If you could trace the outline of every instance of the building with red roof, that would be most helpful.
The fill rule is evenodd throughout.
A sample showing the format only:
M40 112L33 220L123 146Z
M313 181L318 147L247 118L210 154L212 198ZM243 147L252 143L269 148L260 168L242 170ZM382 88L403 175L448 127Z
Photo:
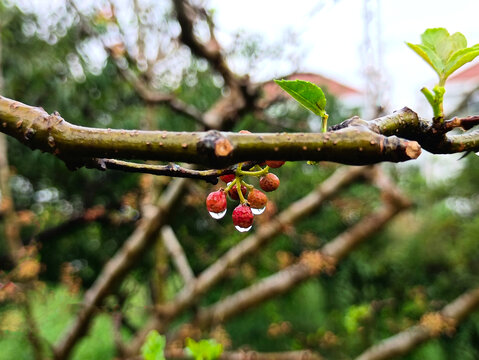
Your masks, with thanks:
M456 113L451 115L463 115L467 114L470 115L479 113L479 61L474 61L473 63L449 77L446 83L445 108L446 113L451 111ZM456 108L459 111L455 111Z

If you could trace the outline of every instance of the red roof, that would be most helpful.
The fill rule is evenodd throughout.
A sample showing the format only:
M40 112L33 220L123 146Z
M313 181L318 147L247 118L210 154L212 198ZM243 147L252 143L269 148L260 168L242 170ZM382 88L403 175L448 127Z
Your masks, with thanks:
M449 83L450 82L457 82L468 81L477 80L479 83L479 62L476 62L475 64L464 69L460 71L448 78Z
M331 79L318 74L308 73L295 73L282 78L289 80L295 80L297 79L307 81L314 83L319 86L326 89L329 93L339 98L351 95L359 95L362 93L360 91ZM272 81L271 81L264 84L263 88L265 99L270 101L280 96L287 96L286 92L285 92L276 84Z

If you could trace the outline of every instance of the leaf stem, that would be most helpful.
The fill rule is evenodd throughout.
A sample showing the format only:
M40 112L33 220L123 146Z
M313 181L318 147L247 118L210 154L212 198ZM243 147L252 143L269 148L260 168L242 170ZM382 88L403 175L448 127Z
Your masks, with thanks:
M327 132L327 122L329 115L325 113L325 115L321 118L322 120L322 133Z

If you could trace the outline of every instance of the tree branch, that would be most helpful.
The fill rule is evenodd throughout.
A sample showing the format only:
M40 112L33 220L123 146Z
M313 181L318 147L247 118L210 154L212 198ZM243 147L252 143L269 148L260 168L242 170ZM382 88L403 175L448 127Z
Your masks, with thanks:
M196 277L196 279L182 289L173 300L157 308L158 316L149 322L132 341L128 349L128 354L133 355L138 352L148 332L153 329L157 329L161 332L165 331L169 322L183 311L194 304L200 296L206 292L224 277L228 268L238 263L247 256L253 253L261 246L273 239L276 235L280 234L286 225L294 223L316 210L328 199L341 189L347 186L368 172L370 168L362 167L354 167L350 168L341 168L307 195L292 204L266 224L261 226L255 233L247 237L239 243L231 248L215 262Z
M211 38L209 44L205 45L198 40L194 34L194 29L193 8L184 0L173 0L176 12L178 22L181 28L181 33L180 38L183 43L190 48L193 54L208 61L212 66L216 70L220 73L229 87L235 87L238 85L238 81L236 77L229 68L225 60L220 51L220 47L213 34L211 34Z
M451 332L455 327L461 321L479 306L479 287L463 294L447 305L438 313L433 313L425 314L419 324L411 327L391 337L384 340L378 344L371 347L358 356L355 360L377 360L388 359L406 354L414 349L421 344L444 333Z
M55 360L58 360L67 358L76 342L86 333L92 317L96 309L102 302L105 297L111 292L113 288L137 262L139 258L148 247L156 238L157 233L166 220L169 210L180 195L183 189L186 180L182 179L177 179L172 182L162 196L157 207L149 214L146 213L140 224L126 241L122 248L116 254L111 260L106 263L102 271L92 286L85 294L84 299L79 312L74 322L57 344L54 349Z
M375 213L369 215L327 244L319 251L305 252L300 261L238 292L208 307L199 310L195 321L199 326L204 327L217 322L221 322L245 310L285 292L302 282L325 271L331 271L334 265L347 255L359 244L383 228L386 223L398 213L408 206L399 202L387 204Z
M194 280L195 277L183 249L171 227L167 225L161 229L161 236L166 249L171 256L176 267L178 271L181 275L186 285L187 284Z
M213 131L203 132L178 132L96 129L71 125L56 113L49 115L42 109L29 106L0 96L0 130L32 148L55 154L72 167L78 166L78 159L91 158L118 158L173 161L193 163L219 168L250 160L286 160L293 161L304 160L331 161L348 164L369 164L385 161L399 162L417 158L421 151L419 143L392 136L386 137L372 130L377 129L387 132L395 132L391 126L384 126L378 121L368 122L354 118L346 126L326 133L281 133L243 134ZM398 131L404 128L404 123L410 123L413 130L420 131L415 124L420 123L416 114L407 108L390 116L389 124L395 119ZM457 145L446 148L451 152L479 148L479 134L472 136L466 134L449 143ZM442 146L438 149L444 150L447 145L440 138ZM427 144L431 143L424 136L420 138Z

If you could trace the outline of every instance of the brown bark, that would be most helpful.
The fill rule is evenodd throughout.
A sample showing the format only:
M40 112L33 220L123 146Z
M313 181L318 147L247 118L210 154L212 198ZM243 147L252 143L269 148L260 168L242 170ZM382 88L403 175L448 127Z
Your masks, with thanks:
M447 305L438 313L426 314L420 323L384 340L368 349L356 358L356 360L379 360L388 359L407 354L421 344L444 333L450 333L455 327L459 323L479 306L479 287L463 294ZM427 321L428 318L436 321Z

